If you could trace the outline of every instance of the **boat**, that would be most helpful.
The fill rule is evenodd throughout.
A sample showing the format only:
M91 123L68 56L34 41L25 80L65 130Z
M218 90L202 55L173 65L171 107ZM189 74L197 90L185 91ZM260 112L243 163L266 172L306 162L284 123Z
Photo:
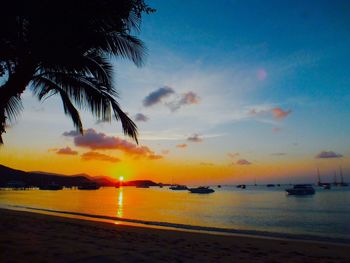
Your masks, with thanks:
M64 187L55 183L51 183L51 184L39 186L39 190L54 190L54 191L58 190L62 190L63 188Z
M267 184L266 187L275 187L275 184Z
M168 188L171 190L176 190L174 191L184 190L188 190L188 187L184 185L173 185Z
M239 184L241 185L237 185L236 188L238 188L245 189L246 187L246 185L244 184Z
M297 184L293 186L293 188L286 189L286 192L290 195L311 195L315 194L315 189L309 184Z
M192 193L203 194L207 194L215 192L214 190L208 187L200 186L201 187L193 188L189 188L188 190Z
M317 174L318 180L317 185L321 187L324 187L322 188L328 190L331 189L331 183L327 183L321 182L321 179L319 169L317 169ZM335 180L336 182L336 177Z
M96 183L87 183L79 186L78 185L78 190L98 190L100 187L101 186Z
M331 188L331 184L329 183L324 183L322 184L323 188L323 189L328 190L332 189Z

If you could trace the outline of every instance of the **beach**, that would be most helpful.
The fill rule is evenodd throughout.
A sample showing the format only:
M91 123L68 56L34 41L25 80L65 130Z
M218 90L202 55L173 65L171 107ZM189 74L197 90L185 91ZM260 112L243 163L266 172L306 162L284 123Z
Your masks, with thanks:
M0 209L0 262L141 262L350 262L349 245L318 242L268 238L238 235L219 235L203 233L149 228L85 220L14 210Z

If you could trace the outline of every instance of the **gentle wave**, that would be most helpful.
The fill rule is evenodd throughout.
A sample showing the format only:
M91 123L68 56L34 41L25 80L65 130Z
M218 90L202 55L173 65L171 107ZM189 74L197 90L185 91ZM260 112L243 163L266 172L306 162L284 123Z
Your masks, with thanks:
M56 210L16 205L9 205L6 207L12 208L16 208L53 213L85 217L93 219L107 220L114 221L124 222L149 226L170 228L182 230L197 231L202 232L215 233L247 235L252 236L275 238L298 240L340 243L350 244L350 239L344 238L335 238L322 236L308 235L303 235L282 233L265 231L249 230L242 230L227 228L212 227L191 225L174 223L157 221L148 221L144 220L123 218L111 216L99 215L90 214L77 212Z

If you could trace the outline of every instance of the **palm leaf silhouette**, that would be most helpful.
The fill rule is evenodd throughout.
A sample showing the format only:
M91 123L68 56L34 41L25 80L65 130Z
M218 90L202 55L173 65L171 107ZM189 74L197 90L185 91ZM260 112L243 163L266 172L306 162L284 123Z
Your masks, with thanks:
M124 133L132 138L137 142L137 128L135 124L122 110L117 102L118 94L113 83L113 68L109 60L118 57L132 61L137 66L142 66L147 52L142 41L132 34L139 31L142 14L155 11L146 5L143 0L94 0L76 1L62 0L58 2L34 0L30 1L14 0L7 5L3 6L0 18L0 24L5 26L0 27L0 75L6 80L0 88L0 143L2 143L2 135L6 130L7 123L13 121L22 110L21 93L29 86L40 101L55 95L60 96L65 114L71 118L76 129L82 133L83 128L78 109L89 110L98 120L109 121L113 118L121 122Z

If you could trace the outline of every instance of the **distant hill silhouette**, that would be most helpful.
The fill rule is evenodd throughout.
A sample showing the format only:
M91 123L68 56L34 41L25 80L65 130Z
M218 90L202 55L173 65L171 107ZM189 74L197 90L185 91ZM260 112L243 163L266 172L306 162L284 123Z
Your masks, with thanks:
M31 172L26 172L19 170L13 169L0 164L0 187L6 187L9 182L23 182L26 187L38 187L49 184L54 183L63 186L67 187L71 187L83 185L89 183L96 183L101 186L115 186L120 183L116 180L106 176L98 176L94 177L87 174L65 175L58 174L39 171ZM150 180L137 180L135 181L123 182L123 186L135 186L142 185L155 186L159 185Z

